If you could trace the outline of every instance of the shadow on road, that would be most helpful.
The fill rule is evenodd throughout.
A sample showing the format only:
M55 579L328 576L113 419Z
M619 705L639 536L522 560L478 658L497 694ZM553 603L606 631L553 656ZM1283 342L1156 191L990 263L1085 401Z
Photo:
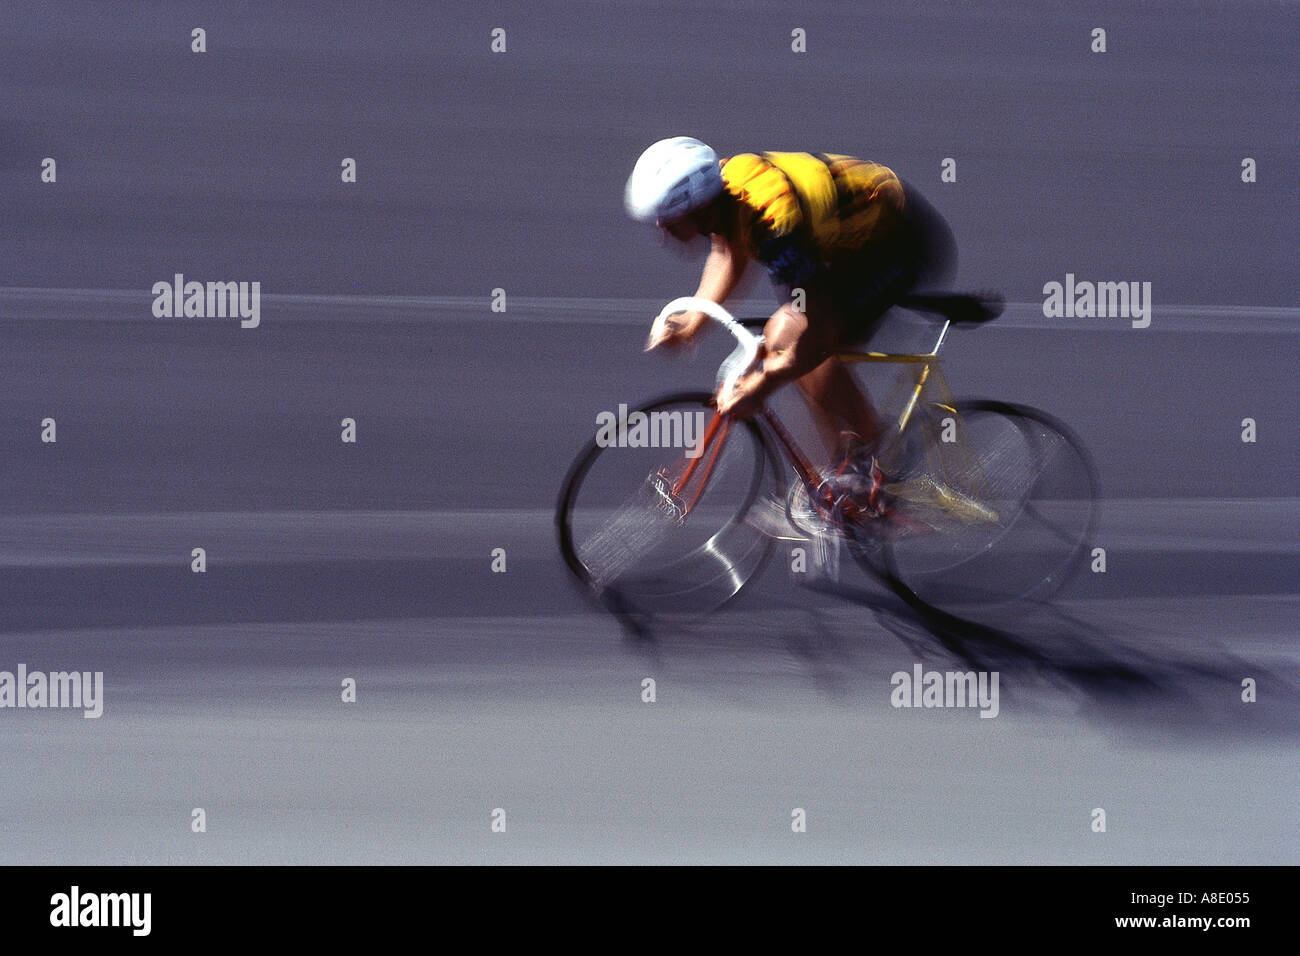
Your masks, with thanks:
M984 623L946 613L913 608L892 594L820 581L807 586L828 598L867 609L883 631L897 640L927 669L999 671L1003 706L1024 712L1060 711L1063 705L1088 721L1159 737L1192 739L1300 736L1300 714L1291 706L1300 684L1287 665L1248 659L1207 640L1193 640L1188 634L1164 635L1148 624L1137 624L1124 636L1052 602L1018 606L997 623ZM641 619L624 621L628 642L634 652L661 661L707 642L720 652L751 659L775 647L800 660L813 684L830 696L861 692L863 679L880 680L896 660L877 635L844 636L827 616L804 609L796 626L777 615L766 615L768 622L739 629L722 614L701 623ZM1253 681L1258 700L1248 703L1243 699L1246 679Z

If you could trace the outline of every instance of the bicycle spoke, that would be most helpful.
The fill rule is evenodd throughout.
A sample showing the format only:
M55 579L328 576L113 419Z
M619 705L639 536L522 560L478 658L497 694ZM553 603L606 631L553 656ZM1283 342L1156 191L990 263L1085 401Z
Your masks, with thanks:
M913 496L901 495L904 515L909 507L936 528L935 535L888 538L889 567L922 601L937 605L948 603L1002 603L1055 587L1077 566L1076 556L1084 545L1095 520L1095 487L1087 455L1059 424L1032 409L998 403L980 402L960 404L960 447L934 451L934 430L917 431L926 437L919 452L913 439L912 459L924 462L920 476L912 478ZM988 509L986 513L961 507L968 499ZM995 514L996 520L977 520Z

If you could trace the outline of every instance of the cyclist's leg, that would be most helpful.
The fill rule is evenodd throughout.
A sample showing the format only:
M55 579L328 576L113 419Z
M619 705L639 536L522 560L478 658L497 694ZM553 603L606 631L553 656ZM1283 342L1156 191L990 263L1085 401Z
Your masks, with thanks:
M832 329L836 349L848 349L860 346L874 336L890 307L914 282L911 260L905 256L869 252L841 263L829 271L818 297L809 297L809 308L818 310L818 318ZM817 424L833 465L840 463L855 445L871 448L880 436L881 424L867 391L842 362L832 357L797 382Z
M778 283L775 291L782 304L764 329L765 342L771 351L787 347L797 338L812 352L823 354L845 347L844 330L847 320L843 312L842 294L835 276L823 269L802 283L798 290ZM851 375L836 358L826 359L795 381L833 465L842 458L842 432L853 432L865 440L873 439L880 427L870 403ZM797 309L794 303L801 300L803 308Z
M862 443L870 445L875 442L880 432L879 419L865 391L840 361L832 357L798 380L797 385L813 417L832 463L843 457L845 450L844 433L853 433Z

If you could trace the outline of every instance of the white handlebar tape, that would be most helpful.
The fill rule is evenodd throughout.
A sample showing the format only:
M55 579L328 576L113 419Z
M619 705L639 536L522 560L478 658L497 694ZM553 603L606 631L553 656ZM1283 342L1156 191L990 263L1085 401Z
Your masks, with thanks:
M720 394L725 396L730 394L738 378L752 368L756 361L760 339L743 326L722 306L709 300L696 297L680 297L669 302L656 318L652 326L651 336L656 337L662 333L667 317L685 311L698 311L704 313L725 327L738 340L743 360L734 363L722 383ZM724 366L731 362L730 356Z

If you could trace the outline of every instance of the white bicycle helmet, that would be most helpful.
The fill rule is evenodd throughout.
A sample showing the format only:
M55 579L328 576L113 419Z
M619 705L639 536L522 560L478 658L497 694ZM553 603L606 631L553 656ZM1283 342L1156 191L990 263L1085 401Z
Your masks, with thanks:
M724 189L715 151L699 140L690 137L680 136L658 141L645 150L636 163L625 188L625 207L632 218L642 222L672 222L707 204Z

